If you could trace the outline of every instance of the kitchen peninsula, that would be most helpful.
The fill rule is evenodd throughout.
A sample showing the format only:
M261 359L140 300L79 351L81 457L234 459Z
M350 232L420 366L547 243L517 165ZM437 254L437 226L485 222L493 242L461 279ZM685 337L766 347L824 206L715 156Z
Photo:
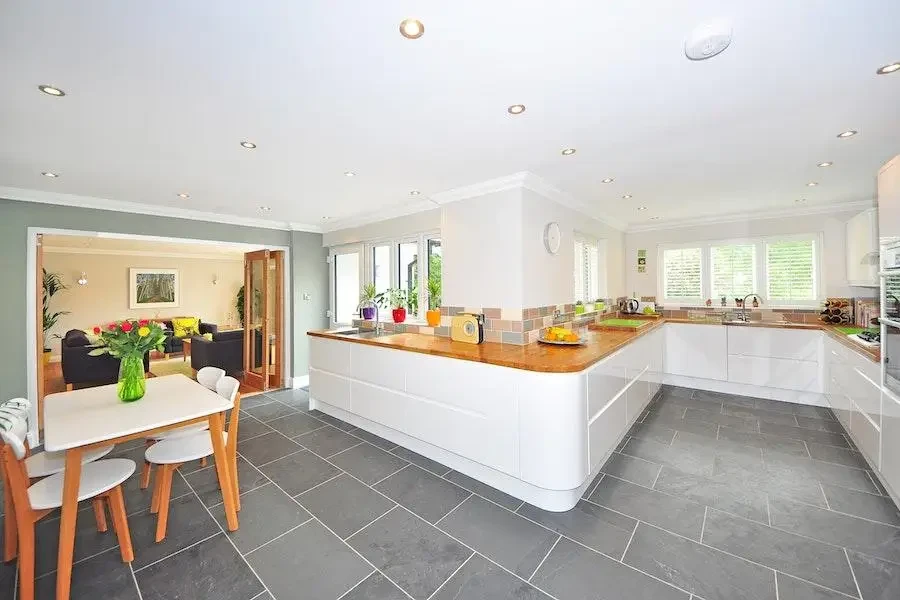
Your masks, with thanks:
M607 458L664 383L689 384L698 388L826 406L833 395L828 356L851 348L832 328L813 324L712 324L662 318L635 331L590 331L585 346L570 348L532 344L524 346L490 343L470 345L435 336L404 333L369 337L310 331L310 406L415 451L525 501L548 510L565 511L573 507ZM866 368L877 369L875 357L861 349L850 351ZM834 407L852 432L854 408ZM877 444L860 445L877 467ZM871 431L863 431L862 438L874 439Z

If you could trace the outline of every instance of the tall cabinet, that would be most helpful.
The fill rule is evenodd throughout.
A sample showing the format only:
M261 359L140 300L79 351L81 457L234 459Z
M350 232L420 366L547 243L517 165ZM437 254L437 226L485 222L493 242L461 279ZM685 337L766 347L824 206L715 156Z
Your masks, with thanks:
M879 263L878 209L872 208L859 213L846 223L846 240L847 274L848 286L878 287L879 283L878 271Z
M900 240L900 155L896 155L881 168L878 175L877 184L879 215L879 234L881 238L881 244Z

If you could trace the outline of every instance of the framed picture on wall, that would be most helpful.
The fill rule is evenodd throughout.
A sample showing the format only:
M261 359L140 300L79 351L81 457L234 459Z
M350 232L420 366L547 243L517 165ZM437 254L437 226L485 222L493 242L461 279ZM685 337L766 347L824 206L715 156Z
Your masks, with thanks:
M153 308L170 308L179 306L180 290L179 271L175 269L143 268L129 268L130 309Z

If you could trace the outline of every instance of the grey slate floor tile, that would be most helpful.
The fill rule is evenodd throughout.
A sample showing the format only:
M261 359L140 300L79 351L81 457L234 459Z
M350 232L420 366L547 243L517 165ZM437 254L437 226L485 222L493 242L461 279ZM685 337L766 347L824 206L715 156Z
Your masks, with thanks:
M666 493L682 497L697 503L715 508L764 523L768 522L766 503L767 497L766 493L754 487L745 486L729 477L704 477L681 472L669 467L663 467L653 489Z
M832 446L809 442L807 444L811 457L815 459L860 469L868 469L870 468L861 453L851 450Z
M136 572L135 577L141 590L143 600L165 600L173 598L200 598L230 600L251 600L264 591L265 588L222 533ZM103 598L119 598L105 592ZM172 577L172 573L178 573L179 577Z
M394 584L378 572L373 572L372 574L340 599L343 600L408 600L408 596Z
M398 446L397 444L361 428L353 429L352 435L370 443L371 444L383 450L389 451Z
M847 596L826 588L821 587L806 581L801 580L779 572L777 575L779 597L788 600L846 600Z
M623 560L638 569L708 600L776 600L775 575L772 570L664 531L641 522L637 528Z
M404 460L382 450L368 443L363 443L332 457L331 462L365 483L371 485L389 476L409 464Z
M426 600L472 555L472 551L451 539L447 535L401 508L396 508L348 539L348 543L385 575L416 600Z
M138 590L127 562L123 563L118 549L113 549L73 565L71 584L70 600L94 600L98 598L114 598L118 600L139 600ZM0 597L12 599L14 597L15 563L8 565L0 563ZM35 597L40 600L56 598L56 573L54 572L35 580ZM9 572L9 580L5 583L3 572L6 568ZM143 596L149 600L152 596Z
M251 407L242 406L242 411L248 414L254 418L265 423L281 417L298 413L295 409L279 402L271 401L271 402Z
M209 537L221 531L213 518L194 494L171 500L169 511L166 537L161 543L155 543L157 514L150 514L149 510L128 517L130 533L135 557L132 565L135 570L139 569Z
M292 438L327 426L326 424L306 414L300 413L293 413L267 422L266 425L288 437Z
M623 567L620 563L563 538L556 546L531 580L534 585L560 599L643 600L688 600L689 594L640 572Z
M243 555L253 550L310 519L311 515L289 496L272 484L268 484L241 496L240 528L236 531L226 533ZM227 529L224 511L213 511L222 529Z
M598 551L616 558L620 558L636 525L636 520L608 509L581 499L574 508L564 512L555 512L547 511L526 503L517 512L527 518Z
M703 543L726 552L850 595L855 595L856 588L844 551L840 548L717 511L709 508L707 515L703 538Z
M669 446L650 440L632 437L620 452L624 454L637 457L655 463L671 466L685 472L703 475L712 475L716 455L710 450L706 449L699 451L688 449L676 452Z
M888 562L850 550L847 552L849 560L864 600L885 600L900 598L900 565Z
M471 496L471 492L414 465L410 465L380 482L374 488L431 523L438 521L463 502L467 497Z
M293 453L303 450L301 446L278 432L272 431L270 432L238 444L238 453L255 466L258 467Z
M206 506L214 506L222 503L222 495L219 487L218 474L215 466L211 466L188 474L183 477ZM268 478L255 468L245 459L239 456L237 460L238 468L238 482L240 494L244 494L269 482ZM176 476L173 480L173 491L180 478ZM181 485L187 488L182 480Z
M343 431L347 431L356 430L355 426L347 422L317 410L312 410L307 413L322 421L334 427Z
M613 452L610 456L606 463L601 467L601 471L608 474L645 487L652 487L663 465L661 465L638 458Z
M797 426L793 427L788 425L780 425L763 422L760 425L760 432L764 434L770 434L798 440L823 444L847 448L848 444L842 432L835 433L824 431L818 431Z
M510 510L514 510L523 503L522 501L499 490L457 471L451 471L443 477L459 486L483 497Z
M336 599L354 586L374 569L317 521L310 521L300 527L248 554L246 558L252 567L276 598L297 598Z
M269 426L258 420L249 416L241 418L239 422L238 435L238 439L239 445L245 441L272 431L272 430Z
M346 474L340 475L296 497L303 506L343 540L388 511L397 504Z
M532 575L559 536L555 533L524 518L489 502L477 496L472 496L442 521L439 528L509 570L526 579Z
M601 506L611 509L639 520L644 521L695 540L699 540L704 516L704 506L688 500L641 487L613 477L605 477L590 496L589 500Z
M805 443L801 440L791 439L779 436L748 432L737 430L730 427L722 426L719 431L719 439L732 441L749 446L760 448L774 449L786 454L791 454L803 457L809 457Z
M822 484L823 489L829 506L832 510L900 527L900 510L889 497L862 492L828 484Z
M345 432L333 427L326 426L291 439L323 458L328 458L338 453L364 442L359 439Z
M439 476L445 476L451 469L444 465L401 446L399 446L390 452L403 459Z
M339 474L340 470L307 450L300 451L262 466L260 470L289 495L294 496L326 481Z
M528 583L515 577L478 555L473 555L458 572L453 575L433 597L434 600L551 600L548 596Z

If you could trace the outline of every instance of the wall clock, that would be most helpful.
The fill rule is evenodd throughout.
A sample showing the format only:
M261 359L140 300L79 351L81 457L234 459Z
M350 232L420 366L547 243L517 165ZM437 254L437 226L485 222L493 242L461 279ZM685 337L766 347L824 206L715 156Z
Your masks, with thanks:
M559 250L561 241L561 234L559 224L556 222L550 222L545 225L543 239L545 248L549 254L557 254Z

